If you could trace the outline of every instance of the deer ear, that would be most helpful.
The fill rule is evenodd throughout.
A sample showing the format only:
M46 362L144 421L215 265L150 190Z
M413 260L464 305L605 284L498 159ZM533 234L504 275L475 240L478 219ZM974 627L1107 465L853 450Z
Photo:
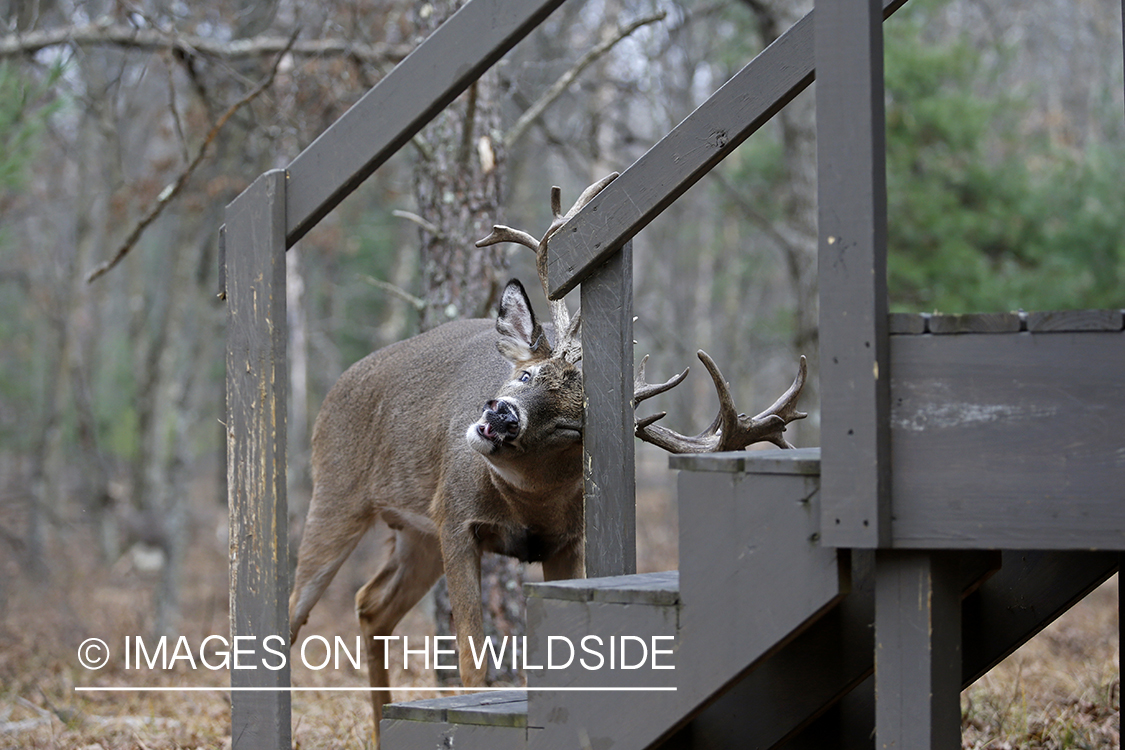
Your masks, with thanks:
M499 307L496 328L502 337L498 344L498 348L502 355L513 361L524 361L545 353L549 356L549 347L542 328L537 322L528 297L522 284L518 280L512 279L503 290Z

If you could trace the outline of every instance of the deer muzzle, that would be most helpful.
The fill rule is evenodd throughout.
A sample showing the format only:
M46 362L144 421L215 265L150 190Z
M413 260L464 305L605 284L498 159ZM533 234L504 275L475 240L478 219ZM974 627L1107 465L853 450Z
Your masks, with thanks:
M512 402L502 398L489 401L485 404L481 418L470 428L471 438L475 437L478 440L471 440L478 449L486 448L489 453L499 449L505 442L513 441L520 435L520 415L518 407Z

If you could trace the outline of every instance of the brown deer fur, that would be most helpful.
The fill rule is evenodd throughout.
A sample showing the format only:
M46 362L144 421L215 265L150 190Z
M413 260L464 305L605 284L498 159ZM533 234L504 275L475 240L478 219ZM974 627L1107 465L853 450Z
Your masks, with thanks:
M391 529L384 563L356 597L356 608L366 643L370 684L377 689L389 687L383 643L374 637L386 636L445 571L447 576L458 647L460 673L465 686L482 686L486 674L474 666L467 638L474 637L479 652L483 636L480 583L480 554L486 550L542 563L547 580L583 577L581 433L583 414L581 375L576 363L554 353L542 327L536 321L523 286L513 280L504 290L497 320L455 321L375 352L348 369L331 390L318 415L312 442L313 493L300 549L290 607L292 643L319 597L364 533L379 520ZM387 692L372 692L376 733Z

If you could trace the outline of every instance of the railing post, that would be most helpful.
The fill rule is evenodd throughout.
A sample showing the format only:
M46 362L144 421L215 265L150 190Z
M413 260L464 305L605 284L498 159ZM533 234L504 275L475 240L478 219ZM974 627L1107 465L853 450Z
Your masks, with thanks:
M586 549L585 562L587 578L628 574L636 572L636 521L632 398L633 386L632 246L631 239L605 263L582 281L581 294L583 373L585 396L584 456Z
M889 343L887 325L885 129L882 26L883 10L880 0L819 0L815 10L815 53L817 76L818 235L819 312L822 427L822 541L828 546L862 548L890 546L890 514Z
M287 602L289 589L288 528L286 489L286 415L287 411L285 213L286 172L276 169L264 174L227 207L225 230L225 291L227 303L227 377L228 483L230 559L230 619L232 652L241 651L241 667L236 659L231 668L231 688L273 688L264 692L232 690L232 748L291 748L290 695L286 690L290 679L288 661L268 652L265 648L288 655L289 635Z

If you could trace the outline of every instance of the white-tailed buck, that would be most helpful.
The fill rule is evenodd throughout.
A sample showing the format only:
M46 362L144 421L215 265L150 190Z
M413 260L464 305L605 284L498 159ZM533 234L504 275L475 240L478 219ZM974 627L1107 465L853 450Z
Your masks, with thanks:
M370 684L377 689L389 687L382 641L443 573L447 575L462 682L467 687L483 685L485 672L474 665L468 639L472 637L480 650L483 637L479 558L485 550L541 563L546 580L584 577L582 437L583 403L578 314L571 320L563 301L551 302L552 326L538 324L523 286L513 279L503 291L496 320L457 320L375 352L346 370L329 393L316 420L312 444L313 493L299 553L290 607L291 643L340 566L372 524L381 521L390 531L381 568L356 596L356 609L366 643ZM699 352L720 391L720 415L709 430L691 439L652 424L663 414L637 421L637 436L673 452L733 450L764 439L790 448L781 436L787 422L804 417L794 405L804 379L804 358L795 384L771 408L754 418L737 415L726 384L711 359ZM553 223L541 240L500 225L477 245L511 241L534 248L541 282L546 288L546 247L550 236L613 179L616 173L588 187L566 215L561 213L559 188L552 189ZM677 385L688 371L662 384L645 384L642 363L634 397L637 402ZM386 692L372 692L376 738Z

